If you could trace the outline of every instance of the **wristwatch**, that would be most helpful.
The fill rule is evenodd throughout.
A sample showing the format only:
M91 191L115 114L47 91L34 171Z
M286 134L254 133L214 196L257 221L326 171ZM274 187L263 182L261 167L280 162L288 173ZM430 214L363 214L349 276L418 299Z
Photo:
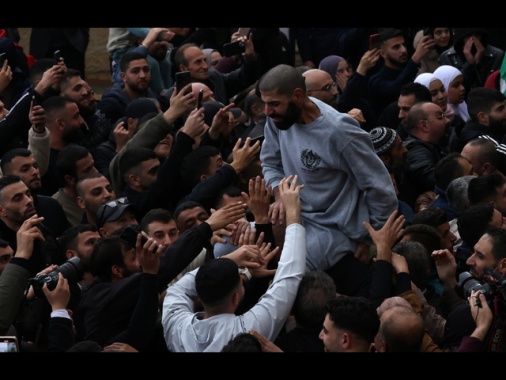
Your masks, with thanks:
M243 266L239 266L238 269L239 274L241 274L245 275L248 281L252 278L252 276L250 272L247 267Z

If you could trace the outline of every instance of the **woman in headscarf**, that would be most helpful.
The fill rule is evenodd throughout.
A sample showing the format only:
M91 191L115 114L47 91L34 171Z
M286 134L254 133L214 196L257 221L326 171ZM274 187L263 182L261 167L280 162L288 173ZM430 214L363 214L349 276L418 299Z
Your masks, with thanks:
M464 77L460 70L450 65L443 65L434 70L434 75L441 80L447 91L448 97L448 104L453 110L459 116L466 122L470 119L466 102L466 90L464 84Z

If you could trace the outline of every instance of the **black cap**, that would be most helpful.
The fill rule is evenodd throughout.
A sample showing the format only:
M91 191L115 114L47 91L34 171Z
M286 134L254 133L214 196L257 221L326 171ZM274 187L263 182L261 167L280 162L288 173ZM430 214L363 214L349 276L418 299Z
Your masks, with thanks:
M96 223L98 228L100 228L107 222L114 221L118 219L123 213L127 208L135 209L135 204L129 203L127 197L123 197L105 203L101 205L97 211L96 216Z

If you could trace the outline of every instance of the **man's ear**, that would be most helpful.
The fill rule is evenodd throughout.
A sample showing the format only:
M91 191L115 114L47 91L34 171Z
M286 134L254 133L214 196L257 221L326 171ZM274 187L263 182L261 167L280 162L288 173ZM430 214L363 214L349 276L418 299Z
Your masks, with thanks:
M65 254L66 254L66 256L67 260L77 256L77 251L70 249L68 250L67 250Z
M140 182L138 178L139 177L132 173L127 176L127 183L134 186L140 186Z
M100 236L104 238L109 236L109 233L105 228L101 227L100 229L99 227L99 232Z
M499 260L498 264L496 265L496 269L504 276L506 276L506 258L502 258L504 259Z
M84 210L85 208L85 201L83 197L79 196L77 196L76 201L79 207Z

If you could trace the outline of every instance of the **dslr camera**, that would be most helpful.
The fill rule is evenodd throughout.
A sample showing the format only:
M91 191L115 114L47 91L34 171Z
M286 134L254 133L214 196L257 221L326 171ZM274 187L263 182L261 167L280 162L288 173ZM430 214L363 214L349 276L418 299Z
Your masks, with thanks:
M456 286L456 290L459 295L460 296L466 299L471 295L472 291L478 291L484 294L487 300L492 300L497 295L501 294L506 301L506 278L503 278L502 274L494 270L490 267L485 267L484 272L483 281L481 282L469 272L462 272L459 276L459 280Z
M40 297L44 296L42 289L43 285L47 283L48 289L54 290L58 282L58 274L62 273L63 277L67 279L69 283L76 283L83 279L84 274L84 270L80 262L80 258L76 256L68 260L57 268L49 273L45 274L39 274L35 277L29 279L29 284L32 285L37 296Z

